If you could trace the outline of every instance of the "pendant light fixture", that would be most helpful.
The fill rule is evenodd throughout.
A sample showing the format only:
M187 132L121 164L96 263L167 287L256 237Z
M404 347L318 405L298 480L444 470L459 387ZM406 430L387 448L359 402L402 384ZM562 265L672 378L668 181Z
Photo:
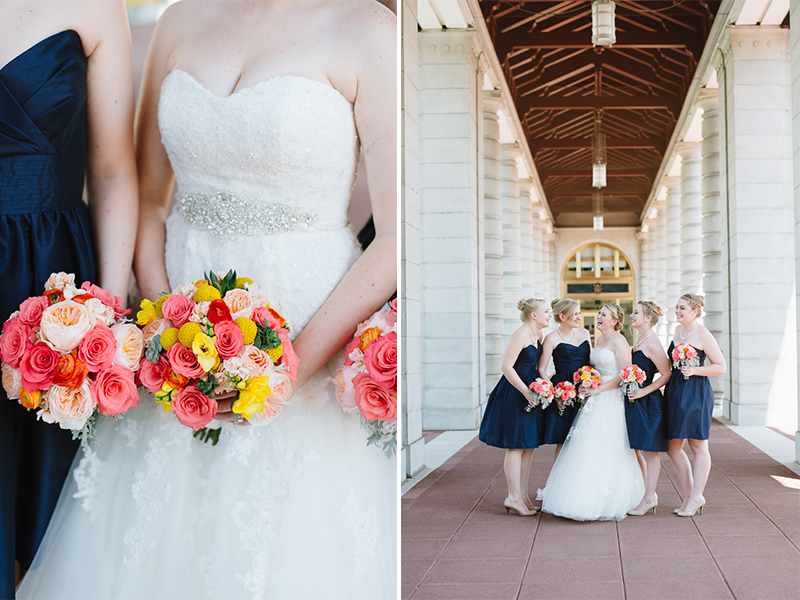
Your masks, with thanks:
M598 112L595 123L595 131L593 136L592 145L593 160L592 169L592 187L597 188L601 188L606 187L607 183L606 172L606 159L605 136L602 130L601 114Z
M592 9L592 42L593 46L611 46L616 42L615 27L615 4L613 0L593 0L591 5Z
M597 190L593 190L592 198L593 212L593 230L598 231L602 231L604 227L604 220L603 216L604 212L603 201L603 195L602 191L595 189Z

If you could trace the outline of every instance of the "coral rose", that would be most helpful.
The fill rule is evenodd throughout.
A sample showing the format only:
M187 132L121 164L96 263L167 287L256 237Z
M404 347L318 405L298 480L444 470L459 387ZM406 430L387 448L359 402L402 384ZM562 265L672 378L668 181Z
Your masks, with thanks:
M161 306L163 317L172 321L175 327L179 328L189 321L193 311L195 303L185 296L178 294L167 297Z
M175 343L169 350L167 355L174 371L178 374L190 379L200 378L204 376L205 372L199 363L195 354L192 350L180 343Z
M66 300L49 306L43 313L40 328L40 338L47 343L55 350L62 353L71 351L80 345L84 337L93 326L92 318L84 306L70 300Z
M294 351L293 347L289 338L289 330L280 327L278 334L282 342L283 352L281 357L280 364L286 367L289 376L292 381L296 381L297 370L301 362L299 358Z
M73 350L72 352L62 355L59 359L53 384L65 387L74 390L82 386L89 371L85 364L78 358L78 350Z
M160 356L158 362L153 363L145 358L141 358L137 373L137 377L140 383L147 389L154 394L161 390L170 368L169 363L164 356Z
M207 316L209 321L214 324L224 321L232 321L230 310L223 300L219 299L211 301L207 310Z
M127 368L133 371L138 369L140 359L143 355L145 342L143 333L138 327L131 323L120 323L110 327L113 333L117 342L117 349L113 358L113 363Z
M396 332L392 332L371 342L364 352L364 363L367 369L374 381L388 388L392 388L396 385L397 369L397 336Z
M238 325L231 321L217 322L214 327L215 341L215 346L218 354L221 359L227 359L236 356L241 352L244 345L242 332Z
M20 363L19 367L21 374L23 387L30 392L44 389L52 383L59 360L59 354L52 349L49 345L44 342L38 342L30 348Z
M171 405L172 410L180 422L196 431L202 429L214 419L217 411L217 402L199 391L196 386L192 385L179 390L172 396Z
M131 309L122 309L124 302L123 298L117 297L110 291L95 285L87 281L86 281L81 285L81 289L87 292L99 300L107 306L113 308L117 317L130 314Z
M230 310L232 321L242 317L250 318L253 311L253 308L251 296L244 290L240 289L232 289L227 292L223 299Z
M17 369L6 363L2 363L2 385L9 399L19 399L22 388L22 383L21 372Z
M114 415L124 413L131 408L139 404L140 400L134 379L134 375L132 371L120 365L114 365L108 369L101 371L90 384L90 391L99 408L100 412L105 415Z
M42 420L51 423L58 423L62 429L81 430L92 415L96 404L92 397L87 379L82 386L74 391L66 387L54 385L49 388L44 396L44 405L46 409L38 413Z
M35 296L25 300L20 306L19 313L19 320L26 325L30 327L38 326L41 320L44 310L50 306L48 299L42 296Z
M397 411L397 393L375 382L368 373L361 373L354 377L353 381L356 398L356 403L365 420L391 422L396 421Z
M86 366L90 372L96 372L110 367L113 363L114 357L117 350L117 340L112 330L104 324L97 324L86 334L78 350L78 356Z
M15 368L19 368L20 362L28 350L31 345L30 337L31 335L31 329L20 320L19 317L14 317L4 323L3 328L2 337L0 337L0 359Z

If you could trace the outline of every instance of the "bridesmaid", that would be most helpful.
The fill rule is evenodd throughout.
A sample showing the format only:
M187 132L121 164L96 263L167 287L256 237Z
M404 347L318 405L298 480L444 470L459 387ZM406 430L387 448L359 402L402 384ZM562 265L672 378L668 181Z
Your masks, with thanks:
M549 379L554 386L563 381L573 382L573 375L580 367L590 365L591 342L588 330L581 327L581 315L578 303L572 299L555 299L551 304L552 310L559 328L545 336L538 368L539 374L543 379ZM539 444L556 444L555 458L557 458L578 410L578 406L567 407L560 416L556 403L552 402L543 413L542 425L540 429ZM552 377L548 377L546 372L552 356L556 372Z
M661 468L660 453L667 451L668 445L666 425L665 401L661 389L669 381L671 374L670 363L657 336L653 334L653 329L664 312L654 302L640 301L634 308L631 318L632 325L639 335L633 349L632 363L640 367L646 374L646 379L641 389L634 394L630 389L627 397L632 402L625 402L626 421L630 447L635 450L641 466L645 483L645 493L639 504L628 512L629 515L642 516L652 509L654 515L658 504L656 488ZM661 375L657 380L653 381L656 371Z
M501 368L503 375L489 397L480 429L479 439L490 446L505 448L504 470L508 487L508 495L504 502L508 514L512 508L521 516L534 515L539 507L534 507L527 493L533 451L538 445L539 420L542 414L540 407L529 412L524 411L531 400L531 391L527 386L537 378L537 364L541 351L541 330L549 325L552 313L545 300L530 298L517 303L523 325L511 335L502 360Z
M673 367L671 377L666 389L669 447L668 454L678 474L683 491L683 503L675 512L680 516L694 516L698 510L702 513L705 502L703 492L710 472L711 462L708 444L714 399L708 377L725 373L726 363L716 340L706 328L696 321L705 302L703 297L688 293L681 296L675 308L678 325L668 352L671 360L673 347L682 343L691 345L699 352L700 367L683 366L679 368ZM683 448L687 438L694 457L693 469ZM711 364L704 366L706 356Z
M7 282L0 303L0 323L28 297L41 294L49 274L60 271L75 273L77 285L88 279L124 298L127 294L137 222L137 185L132 135L133 113L133 69L130 36L123 0L20 0L0 5L0 157L0 280ZM78 445L69 431L38 421L35 415L0 392L0 598L14 598L15 585L29 566L47 526ZM81 201L85 183L89 205Z

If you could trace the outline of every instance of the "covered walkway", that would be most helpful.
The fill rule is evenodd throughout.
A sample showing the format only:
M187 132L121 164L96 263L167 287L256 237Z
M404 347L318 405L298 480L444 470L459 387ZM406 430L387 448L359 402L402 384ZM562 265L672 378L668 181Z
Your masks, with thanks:
M660 505L656 516L629 517L620 522L575 522L547 515L529 517L507 516L502 504L506 493L502 450L485 446L476 437L405 493L402 500L402 598L418 600L433 598L506 600L511 599L700 599L733 598L800 599L800 476L715 419L711 432L710 445L713 464L705 495L707 502L705 514L683 519L670 512L680 504L677 477L666 455L662 455L663 467L658 489ZM531 497L543 486L554 458L552 445L535 451L530 484Z

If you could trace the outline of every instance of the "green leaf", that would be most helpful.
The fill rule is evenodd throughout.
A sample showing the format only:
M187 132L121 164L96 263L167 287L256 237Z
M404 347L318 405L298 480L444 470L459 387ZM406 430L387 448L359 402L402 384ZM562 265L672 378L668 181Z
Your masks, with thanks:
M263 351L280 347L283 344L277 331L273 330L268 325L261 325L257 324L257 332L254 344L257 348Z
M206 395L213 400L215 398L214 394L214 390L219 386L214 376L210 372L207 377L207 380L203 379L198 380L197 385L198 390L202 393Z

